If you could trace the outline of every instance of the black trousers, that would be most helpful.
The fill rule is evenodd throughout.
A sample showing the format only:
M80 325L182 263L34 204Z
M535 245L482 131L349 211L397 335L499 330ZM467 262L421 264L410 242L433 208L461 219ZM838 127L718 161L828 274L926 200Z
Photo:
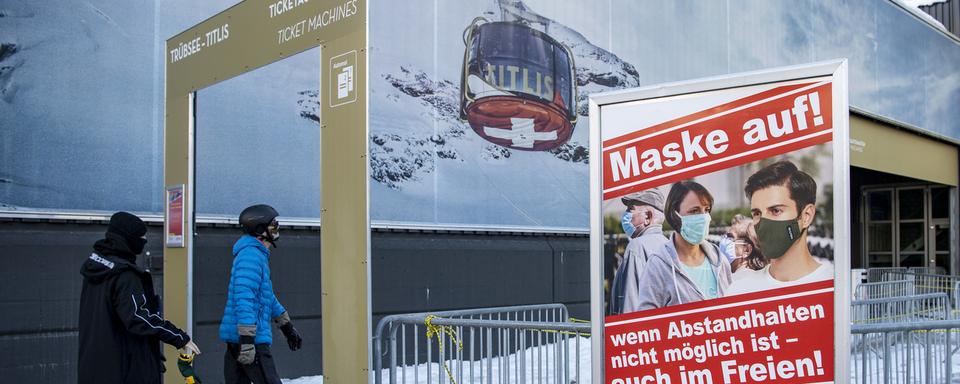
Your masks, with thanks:
M224 376L226 384L281 384L281 380L277 372L272 355L270 351L270 346L266 344L255 344L256 359L252 364L246 365L240 364L237 360L240 348L240 344L227 343L227 348L224 360Z

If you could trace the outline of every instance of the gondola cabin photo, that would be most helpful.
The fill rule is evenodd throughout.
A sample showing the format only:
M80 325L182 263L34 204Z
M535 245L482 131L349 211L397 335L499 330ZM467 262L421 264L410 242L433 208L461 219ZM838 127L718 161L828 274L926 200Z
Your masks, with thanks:
M577 97L575 67L570 49L544 33L518 22L487 22L479 17L464 32L465 51L461 87L461 119L467 120L474 131L488 141L507 148L531 151L544 151L553 149L567 142L570 138L577 120L576 103Z

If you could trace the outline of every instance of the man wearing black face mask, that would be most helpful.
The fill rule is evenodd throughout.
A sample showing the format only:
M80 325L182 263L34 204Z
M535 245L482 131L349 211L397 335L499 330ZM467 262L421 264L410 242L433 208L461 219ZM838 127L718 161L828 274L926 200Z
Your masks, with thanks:
M94 244L94 251L82 266L81 273L84 278L79 311L79 342L78 383L160 383L163 369L160 342L172 345L186 354L199 354L199 350L186 333L161 317L158 298L154 294L151 274L136 265L136 256L142 252L146 243L146 226L138 216L119 211L111 217L105 237Z
M750 200L753 223L759 242L760 252L771 262L761 270L741 269L735 273L729 295L760 291L825 280L835 279L832 265L818 262L810 253L807 242L807 233L814 220L816 212L816 181L808 174L801 171L790 161L781 161L766 166L748 178L745 188L746 197Z

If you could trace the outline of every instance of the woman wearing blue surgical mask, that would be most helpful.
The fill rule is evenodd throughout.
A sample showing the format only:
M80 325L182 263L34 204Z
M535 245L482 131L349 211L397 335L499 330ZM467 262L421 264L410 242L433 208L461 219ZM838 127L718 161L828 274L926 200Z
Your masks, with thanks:
M651 256L640 280L640 310L656 308L723 297L731 282L731 270L729 261L720 252L717 246L706 241L711 222L710 214L713 204L713 197L702 185L693 181L681 181L673 185L665 201L664 211L668 224L675 230L669 241L656 253Z

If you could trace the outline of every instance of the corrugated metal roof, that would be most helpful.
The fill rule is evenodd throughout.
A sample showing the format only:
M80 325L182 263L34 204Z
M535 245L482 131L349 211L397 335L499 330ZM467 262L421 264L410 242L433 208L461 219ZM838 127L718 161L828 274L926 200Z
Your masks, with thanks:
M960 37L960 0L947 0L945 1L939 2L924 6L920 6L919 8L930 15L943 24L945 28L956 36Z

